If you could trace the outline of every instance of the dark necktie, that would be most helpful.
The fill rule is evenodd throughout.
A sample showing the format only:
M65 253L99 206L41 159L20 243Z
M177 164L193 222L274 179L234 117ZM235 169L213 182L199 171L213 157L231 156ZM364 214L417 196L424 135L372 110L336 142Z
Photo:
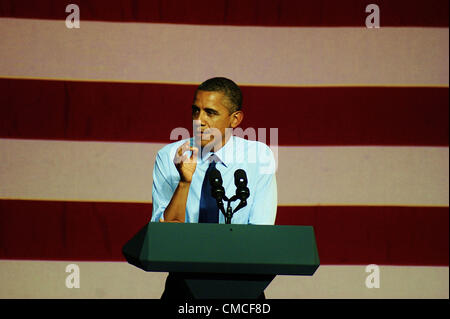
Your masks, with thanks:
M199 223L218 223L219 217L219 210L217 204L216 199L212 197L211 190L211 186L209 180L209 176L211 171L215 168L216 164L215 157L213 154L209 159L210 163L205 175L203 182L200 200L200 204Z

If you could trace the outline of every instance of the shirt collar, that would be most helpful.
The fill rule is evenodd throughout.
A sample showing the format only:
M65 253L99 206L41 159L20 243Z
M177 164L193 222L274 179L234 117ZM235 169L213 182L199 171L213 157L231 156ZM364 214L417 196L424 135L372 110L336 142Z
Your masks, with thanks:
M210 156L214 154L220 161L226 168L230 163L232 161L234 149L235 137L231 136L225 144L225 145L220 148L217 152L210 152L205 155L202 159L202 161L207 161Z

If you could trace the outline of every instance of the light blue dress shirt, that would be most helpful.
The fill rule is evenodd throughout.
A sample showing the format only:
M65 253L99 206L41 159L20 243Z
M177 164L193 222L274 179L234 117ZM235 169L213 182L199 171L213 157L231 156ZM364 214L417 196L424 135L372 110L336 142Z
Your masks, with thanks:
M256 141L251 141L232 135L224 146L214 153L219 159L216 167L221 173L226 196L230 198L235 195L236 189L234 182L234 172L238 169L242 169L246 172L250 194L245 207L237 211L233 216L231 223L236 224L262 224L271 225L275 223L277 204L276 164L273 153L266 144ZM180 176L173 161L177 148L188 140L184 139L167 145L157 153L153 174L153 184L152 195L153 209L151 221L156 222L164 218L164 211L169 204L180 180ZM196 169L194 173L187 198L185 222L192 223L198 223L201 189L205 174L209 164L208 159L213 153L203 154L199 152ZM219 210L219 223L225 223L224 215ZM234 209L241 202L237 200L230 205ZM225 211L228 203L224 201Z

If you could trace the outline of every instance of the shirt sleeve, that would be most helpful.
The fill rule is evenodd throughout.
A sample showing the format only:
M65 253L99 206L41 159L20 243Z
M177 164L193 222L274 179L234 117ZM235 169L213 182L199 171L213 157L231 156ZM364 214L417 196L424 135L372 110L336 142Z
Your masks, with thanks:
M275 170L276 172L276 163L272 151L265 144L263 149L267 160L265 165L257 167L256 175L258 176L256 184L253 191L255 197L250 211L248 224L270 225L274 225L275 223L277 208L277 186Z
M152 200L153 209L152 212L151 222L159 222L161 218L164 221L164 212L170 202L174 192L174 190L170 182L170 166L171 161L163 156L159 151L156 157L153 173Z

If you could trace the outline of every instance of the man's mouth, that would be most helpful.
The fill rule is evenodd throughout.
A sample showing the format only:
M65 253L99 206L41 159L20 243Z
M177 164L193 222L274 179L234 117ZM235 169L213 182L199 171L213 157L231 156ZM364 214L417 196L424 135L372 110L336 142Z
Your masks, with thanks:
M196 130L196 134L199 135L203 135L210 134L210 130Z
M210 134L209 135L207 131L200 131L195 134L195 138L199 141L209 141L213 139L214 139L214 135Z

